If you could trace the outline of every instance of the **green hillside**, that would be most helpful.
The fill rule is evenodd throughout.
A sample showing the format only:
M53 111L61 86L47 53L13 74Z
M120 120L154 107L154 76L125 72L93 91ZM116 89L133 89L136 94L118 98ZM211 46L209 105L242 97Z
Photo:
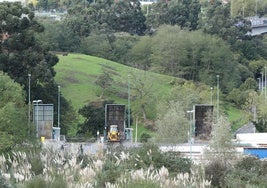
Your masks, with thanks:
M159 97L170 92L172 85L170 84L175 78L169 76L158 74L151 72L146 72L104 59L86 55L78 54L70 54L67 56L58 55L59 59L59 63L54 67L57 73L55 78L58 84L60 84L62 93L67 100L71 101L74 107L77 111L87 103L100 100L100 87L94 83L103 70L102 68L108 69L112 74L113 82L111 91L110 91L104 95L105 99L109 99L113 100L117 103L127 105L128 89L128 82L130 79L130 85L133 85L134 78L129 78L128 74L134 77L137 75L144 74L152 80L153 84L153 89ZM232 107L228 105L224 105L224 110L233 124L233 129L235 130L246 122L246 118L244 118L244 112ZM219 102L223 104L223 101Z
M141 71L124 65L100 58L95 57L86 55L78 54L70 54L67 56L58 55L59 59L59 63L54 67L57 73L55 78L58 84L60 84L62 89L62 93L67 99L71 101L75 109L79 109L86 104L93 101L99 100L100 87L95 84L96 79L98 75L102 72L103 67L108 70L112 71L112 78L114 79L112 87L112 92L108 92L108 97L106 98L114 100L118 103L127 104L128 82L130 79L130 85L132 80L135 80L131 76L139 74L144 74L152 80L153 80L153 87L158 93L158 95L162 95L169 92L171 88L170 82L175 78L167 76L154 73ZM130 78L128 79L128 75L131 75Z

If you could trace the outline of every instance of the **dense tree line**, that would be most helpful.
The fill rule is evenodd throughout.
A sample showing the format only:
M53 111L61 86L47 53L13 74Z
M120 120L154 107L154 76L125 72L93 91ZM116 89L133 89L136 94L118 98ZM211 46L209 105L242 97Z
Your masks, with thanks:
M53 67L58 61L58 57L48 52L48 49L42 47L38 41L34 37L35 33L43 32L44 27L35 20L34 13L19 3L13 3L3 2L0 7L1 29L0 61L0 70L10 77L10 78L23 87L25 96L24 102L28 103L29 74L31 75L30 80L31 86L31 100L40 99L45 103L57 104L58 89L58 85L54 80L55 72ZM63 96L61 96L61 106L63 107L61 112L62 118L61 129L63 134L66 134L70 128L71 122L75 119L72 114L74 114L72 108ZM15 120L19 121L21 119L27 120L27 114L20 112L20 108L14 109L14 115L10 114L10 119L14 119L13 126L19 124ZM55 109L55 113L54 117L57 117L57 105L54 105ZM16 95L16 91L12 94L9 95L12 99L12 95ZM21 125L25 125L25 121L21 121ZM9 87L5 87L5 90L9 90ZM57 122L57 118L55 118L55 122ZM22 131L26 129L19 129Z

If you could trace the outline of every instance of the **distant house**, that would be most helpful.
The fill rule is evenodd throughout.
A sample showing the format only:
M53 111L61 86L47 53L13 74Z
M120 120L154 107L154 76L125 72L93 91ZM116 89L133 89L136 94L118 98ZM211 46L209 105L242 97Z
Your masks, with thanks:
M27 4L27 0L0 0L0 4L2 2L21 2L22 5L26 5Z

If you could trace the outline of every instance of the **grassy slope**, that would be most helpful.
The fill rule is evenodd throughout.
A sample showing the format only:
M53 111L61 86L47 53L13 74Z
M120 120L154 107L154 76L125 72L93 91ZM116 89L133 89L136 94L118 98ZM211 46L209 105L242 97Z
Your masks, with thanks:
M59 63L55 66L55 70L57 73L55 78L57 83L61 85L61 93L65 96L67 100L71 101L74 107L77 111L82 107L90 102L100 100L99 96L100 90L98 86L94 83L97 77L102 71L103 66L108 69L112 71L112 78L114 79L113 90L113 94L108 96L108 98L113 100L119 104L123 104L127 105L128 101L127 99L128 85L128 75L142 74L142 71L120 64L111 61L96 57L79 54L70 54L67 56L58 55L59 59ZM154 90L158 91L158 95L162 95L169 92L171 88L170 81L174 79L171 77L154 73L148 72L147 75L153 80L153 84ZM139 125L138 132L138 140L141 134L147 132L147 133L151 132L143 128L143 126ZM123 97L119 97L123 92ZM135 137L135 130L134 132L134 139ZM131 81L131 77L129 80Z
M102 71L103 66L107 68L112 71L114 81L113 88L113 92L111 96L110 94L107 98L115 100L116 103L123 104L127 105L127 96L128 74L133 75L140 74L142 71L120 64L100 58L79 54L70 54L67 56L58 55L60 62L54 67L57 73L55 80L60 84L62 89L62 93L67 99L71 101L75 109L77 110L82 107L86 104L93 101L99 100L99 87L94 83L97 77ZM155 91L157 91L159 96L169 92L171 89L170 81L174 78L167 76L149 72L146 73L153 81L153 86ZM230 121L234 123L233 128L235 130L240 127L244 122L240 120L244 120L242 112L228 105L225 107ZM123 93L123 97L119 96Z
M102 71L102 67L105 67L112 71L112 78L114 79L113 86L113 94L108 96L109 99L112 99L119 103L127 105L128 75L140 74L142 71L120 64L111 61L96 57L79 54L70 54L67 56L58 55L59 59L59 63L55 66L55 70L57 73L55 78L58 84L61 85L62 93L67 99L71 101L76 110L89 102L99 100L100 88L94 83L97 77ZM169 92L171 88L171 84L167 84L174 78L168 76L147 72L147 75L154 81L153 85L154 89L157 89L158 94L162 95ZM123 98L119 96L123 94Z

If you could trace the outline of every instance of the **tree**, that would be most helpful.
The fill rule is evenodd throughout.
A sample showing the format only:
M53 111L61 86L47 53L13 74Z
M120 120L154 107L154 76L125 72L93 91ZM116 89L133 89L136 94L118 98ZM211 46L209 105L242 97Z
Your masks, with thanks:
M147 17L147 25L153 28L156 28L164 24L174 25L178 25L182 28L186 28L190 30L196 30L198 25L199 16L201 7L199 1L195 0L176 0L174 1L170 1L169 3L163 2L152 4L152 8L150 12Z
M204 34L200 31L187 32L175 26L163 26L158 29L156 35L152 37L151 58L151 70L177 77L197 81L203 82L209 85L216 85L215 81L216 75L220 75L221 81L220 85L223 92L228 92L241 84L241 80L240 69L242 68L236 60L234 55L231 51L230 46L221 39L217 37L213 37Z
M115 32L127 32L131 34L142 35L143 35L146 29L145 21L146 19L141 10L141 3L137 0L126 0L122 1L119 1L113 4L109 7L111 9L110 13L111 13L109 18L108 18L107 22L110 26Z
M225 178L227 170L231 168L233 163L234 159L236 159L236 153L235 148L232 142L232 138L230 122L224 117L220 116L217 121L213 126L212 134L212 138L209 144L209 146L205 151L204 155L205 155L206 160L208 163L205 168L205 173L210 179L213 186L220 186L224 187L225 182Z
M237 40L238 39L243 40L247 38L250 38L246 35L249 30L250 30L250 26L248 22L244 19L239 17L231 17L230 12L230 3L226 4L224 4L219 0L215 0L215 2L211 4L208 4L207 8L202 17L202 23L201 27L205 33L211 34L213 35L217 35L231 44L234 44Z
M231 15L232 17L237 16L249 17L254 16L260 16L260 17L265 15L266 13L267 6L267 2L264 0L256 0L258 1L252 0L245 0L247 1L239 0L234 0L236 1L231 1Z
M141 73L136 73L132 75L130 75L130 82L131 96L134 100L133 104L133 108L138 109L139 113L136 115L141 115L144 121L148 120L147 119L148 114L153 114L151 113L152 112L148 113L148 109L153 109L153 106L155 106L154 100L155 98L153 86L153 78L147 76L146 72L145 71Z
M10 77L5 74L4 75L1 71L0 76L0 91L1 89L0 96L1 99L0 104L0 143L0 152L7 151L5 150L11 149L17 144L21 144L26 141L30 137L29 132L30 129L27 118L27 108L24 102L25 98L25 94L22 88L19 84L14 82Z
M152 52L151 51L151 47L152 38L148 36L144 36L140 38L140 39L132 48L129 53L131 65L137 68L142 69L146 71L150 69L151 65L151 60L150 56Z
M266 100L263 92L256 98L257 102L256 100L257 107L256 105L257 113L257 121L254 121L256 128L259 132L266 132L267 130L267 107L266 102L267 98Z
M111 76L111 73L106 69L102 67L103 72L98 76L95 82L97 85L101 87L101 90L100 99L102 99L104 95L104 91L108 89L112 84L113 80Z
M88 135L96 136L97 135L97 131L102 132L104 131L105 123L105 105L107 104L111 104L114 102L112 101L101 101L97 102L93 102L87 105L80 109L79 110L79 114L81 114L85 119L83 123L78 125L78 129L77 134Z
M35 33L42 32L44 28L34 19L34 13L25 7L24 7L18 2L13 3L5 2L0 4L0 18L2 21L1 29L2 39L3 40L0 45L0 69L12 78L16 82L24 86L25 91L29 88L28 83L28 74L31 74L31 99L42 99L44 103L48 103L57 104L58 88L54 80L55 72L53 67L58 61L58 57L48 52L48 49L43 48L39 42L35 39ZM61 114L62 119L64 119L65 113L72 107L63 102ZM66 130L61 132L66 135L68 130L62 127L62 130Z
M188 135L190 128L189 128L191 123L189 115L187 115L187 111L192 109L194 104L204 104L208 103L209 99L208 91L209 91L207 87L200 85L195 85L189 82L182 82L181 80L181 84L174 85L174 86L170 93L164 97L161 103L157 107L157 115L158 113L156 124L156 137L160 142L175 143L185 143L188 139Z
M44 49L49 49L50 51L69 52L77 52L77 49L79 49L81 41L78 35L74 33L74 31L68 27L67 26L64 22L60 21L53 21L45 19L44 20L40 19L40 22L45 28L44 32L40 33L36 33L35 35L38 41L41 41L41 43Z
M189 122L187 118L184 110L184 106L182 106L181 102L177 101L170 101L167 107L167 111L159 117L157 121L156 122L156 136L155 136L158 141L164 143L182 143L186 142L188 138L189 128Z

